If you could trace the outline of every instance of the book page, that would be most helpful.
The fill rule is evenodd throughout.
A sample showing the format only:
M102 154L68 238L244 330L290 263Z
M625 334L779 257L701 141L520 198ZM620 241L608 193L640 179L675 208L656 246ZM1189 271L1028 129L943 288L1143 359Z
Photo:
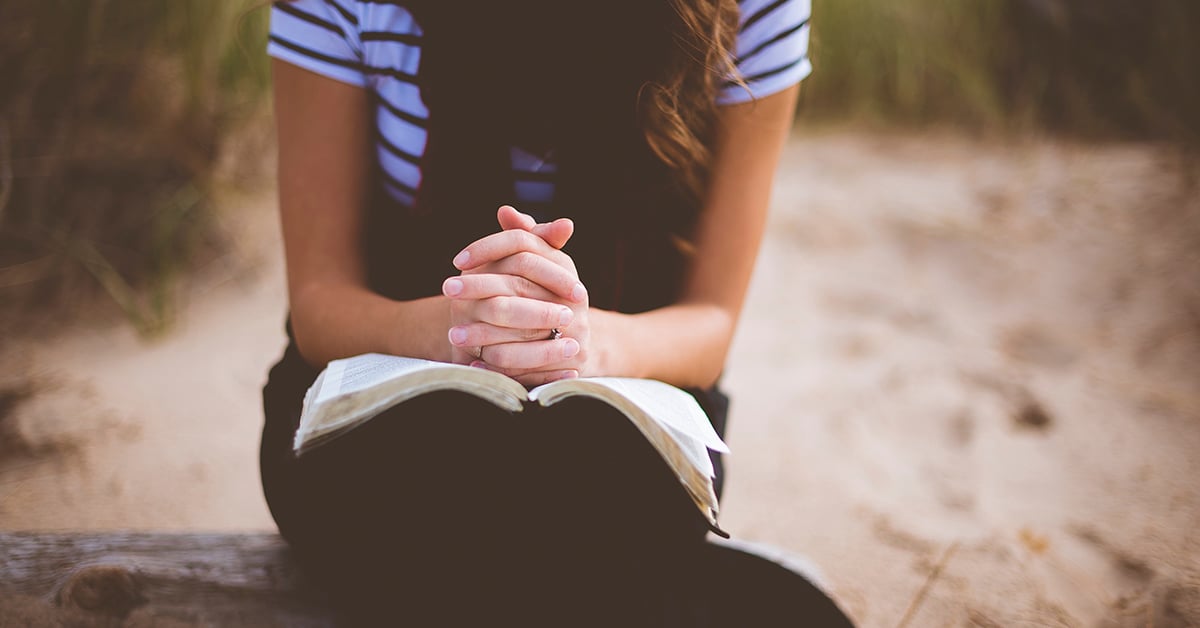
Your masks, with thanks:
M499 373L453 364L413 358L376 354L365 354L328 363L307 393L292 447L299 454L339 435L405 400L437 390L455 390L478 397L510 412L522 411L526 398L526 391L521 384Z
M729 452L695 399L684 391L658 381L615 378L595 378L559 381L527 392L521 384L501 374L465 366L379 354L366 354L330 362L308 391L292 447L298 455L331 440L405 400L437 390L454 390L476 396L510 412L521 412L528 401L547 406L564 397L578 395L594 397L610 404L631 420L666 461L707 520L714 526L718 503L710 481L715 471L707 449Z
M685 435L698 441L706 447L720 453L729 453L729 448L718 435L695 398L681 389L657 380L629 378L601 377L576 380L564 380L533 389L530 393L530 399L536 401L540 392L553 386L571 387L571 382L592 382L610 389L635 404L656 421L676 434Z
M314 403L319 403L338 396L368 389L381 383L410 372L426 369L436 364L426 360L372 353L345 359L331 361L326 367L322 384L315 397Z
M690 463L699 471L709 478L715 477L715 469L705 445L697 439L676 430L665 424L664 428L671 436Z

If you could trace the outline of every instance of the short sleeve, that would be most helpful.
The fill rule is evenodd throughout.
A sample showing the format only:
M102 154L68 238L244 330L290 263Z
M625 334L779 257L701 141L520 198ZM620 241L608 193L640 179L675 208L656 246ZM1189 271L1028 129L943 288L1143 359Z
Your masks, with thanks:
M361 87L367 84L362 61L362 47L359 38L359 18L355 11L344 6L355 4L350 0L282 0L274 3L271 15L270 33L267 52L271 56L333 79Z
M733 104L767 96L796 84L811 73L812 67L808 55L811 9L811 0L740 0L741 22L734 52L737 70L749 91L733 81L726 82L717 95L717 104Z

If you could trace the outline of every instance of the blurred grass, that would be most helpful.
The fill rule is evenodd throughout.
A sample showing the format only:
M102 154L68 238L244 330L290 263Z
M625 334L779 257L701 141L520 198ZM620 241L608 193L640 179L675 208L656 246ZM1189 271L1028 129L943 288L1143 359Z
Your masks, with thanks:
M17 0L0 3L0 289L0 314L31 311L36 305L88 305L98 289L108 294L143 332L152 333L168 324L176 276L200 253L222 245L212 226L211 197L219 178L228 174L229 153L248 153L245 138L270 127L265 108L269 78L264 48L268 13L263 0ZM799 115L804 119L905 127L942 126L995 134L1049 132L1093 139L1152 139L1200 147L1200 36L1200 2L1186 0L814 0L812 56L816 70L804 87ZM243 164L264 161L251 154Z
M268 123L263 106L270 78L264 54L267 13L259 1L160 0L23 0L0 3L0 146L0 300L8 314L47 304L71 307L89 303L99 288L110 294L142 332L153 333L168 324L174 276L193 253L221 245L210 227L209 197L228 137L247 124Z
M1094 139L1152 139L1200 145L1200 3L1193 0L972 0L814 0L812 55L816 70L805 85L800 115L813 120L862 120L891 125L949 125L973 131L1008 132L1046 131Z

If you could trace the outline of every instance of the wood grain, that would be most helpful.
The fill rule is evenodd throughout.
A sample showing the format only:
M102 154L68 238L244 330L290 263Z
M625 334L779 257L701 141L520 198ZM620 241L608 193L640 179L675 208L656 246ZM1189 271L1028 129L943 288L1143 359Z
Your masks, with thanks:
M326 605L326 596L302 576L285 543L275 534L177 534L149 533L78 534L0 533L0 612L5 598L31 597L70 613L84 613L111 621L134 615L141 619L173 620L187 624L230 626L331 626L333 621Z

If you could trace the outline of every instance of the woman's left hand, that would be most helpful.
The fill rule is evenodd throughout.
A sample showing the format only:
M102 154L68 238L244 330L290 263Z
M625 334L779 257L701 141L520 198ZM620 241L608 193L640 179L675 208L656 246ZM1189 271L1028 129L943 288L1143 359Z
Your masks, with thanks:
M573 234L573 224L568 220L559 220L552 223L538 224L530 217L506 206L498 210L498 220L503 231L484 237L468 246L455 258L454 265L462 271L462 281L470 282L476 276L513 275L538 283L530 270L536 266L530 262L548 260L566 270L577 280L578 274L571 257L559 249ZM592 332L587 295L585 288L576 294L577 299L556 301L572 309L573 315L570 325L559 329L563 338L572 338L579 344L579 350L574 356L558 361L545 362L544 352L538 351L534 342L524 341L490 344L486 353L487 362L478 362L473 365L503 373L528 386L553 381L547 374L568 373L580 376L593 376L601 373L592 348ZM472 346L470 338L463 342L464 347Z

